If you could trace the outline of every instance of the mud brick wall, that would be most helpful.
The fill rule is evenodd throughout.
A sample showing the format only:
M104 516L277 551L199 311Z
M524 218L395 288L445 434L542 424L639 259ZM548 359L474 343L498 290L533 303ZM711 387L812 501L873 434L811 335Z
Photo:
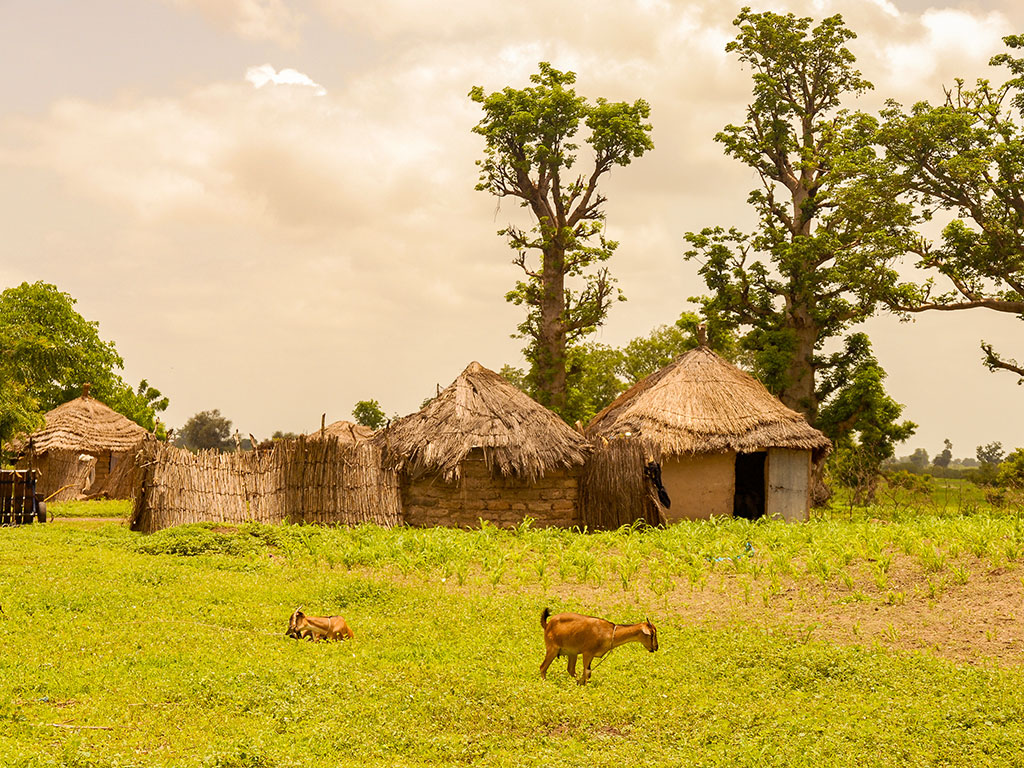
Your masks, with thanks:
M413 526L479 527L480 518L505 528L517 525L527 516L533 518L537 527L568 527L581 525L578 504L578 471L552 471L536 482L492 477L483 460L471 458L462 463L462 479L450 484L435 475L428 475L415 481L403 476L401 482L402 507L406 523Z

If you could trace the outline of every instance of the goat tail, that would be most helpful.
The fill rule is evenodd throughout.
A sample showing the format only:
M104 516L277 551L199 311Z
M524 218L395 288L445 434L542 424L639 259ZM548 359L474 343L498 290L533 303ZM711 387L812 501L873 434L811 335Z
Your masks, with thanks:
M551 613L550 608L546 607L542 610L541 619L541 627L546 628L547 621Z

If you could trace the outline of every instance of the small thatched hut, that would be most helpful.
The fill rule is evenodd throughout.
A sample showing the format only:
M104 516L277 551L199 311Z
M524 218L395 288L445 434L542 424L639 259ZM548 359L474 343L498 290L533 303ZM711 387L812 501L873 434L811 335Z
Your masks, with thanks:
M81 397L63 404L45 414L45 427L31 435L20 447L24 455L18 466L31 466L41 472L36 491L44 497L52 497L56 500L73 499L82 494L93 495L106 492L110 473L150 435L148 431L89 395L87 390ZM117 497L126 497L121 491Z
M316 440L324 438L335 437L342 445L355 445L370 439L374 435L374 430L368 427L345 420L339 420L308 434L307 438Z
M504 526L515 525L528 515L540 526L578 526L578 475L587 453L586 439L495 372L473 361L454 382L417 413L398 420L372 439L383 448L385 465L399 472L404 519L410 525L478 526L480 519Z
M703 345L682 355L668 366L635 384L589 422L586 434L597 441L637 440L645 447L645 458L661 462L661 479L672 505L661 513L666 521L707 518L713 515L749 517L774 516L789 520L805 520L809 515L812 465L828 454L832 444L824 434L810 426L803 416L785 406L757 380L728 362ZM635 474L641 468L622 468Z

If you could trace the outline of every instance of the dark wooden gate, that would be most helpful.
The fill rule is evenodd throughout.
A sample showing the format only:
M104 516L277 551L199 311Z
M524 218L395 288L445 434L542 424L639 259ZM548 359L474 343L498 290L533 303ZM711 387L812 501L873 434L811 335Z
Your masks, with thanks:
M30 523L38 517L41 522L45 521L45 512L35 493L37 477L34 470L0 470L0 525L18 525Z

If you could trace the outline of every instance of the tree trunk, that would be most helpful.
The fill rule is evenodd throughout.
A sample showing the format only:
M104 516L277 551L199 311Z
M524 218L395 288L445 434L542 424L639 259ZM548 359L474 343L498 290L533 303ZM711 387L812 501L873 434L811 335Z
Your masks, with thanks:
M540 312L540 322L536 363L539 401L559 413L566 404L566 351L564 271L564 249L554 244L544 250Z
M818 327L811 321L808 311L802 307L798 307L790 313L791 326L796 338L796 347L787 369L787 384L778 396L786 406L804 415L812 427L816 423L818 412L814 363L813 359L818 335Z

